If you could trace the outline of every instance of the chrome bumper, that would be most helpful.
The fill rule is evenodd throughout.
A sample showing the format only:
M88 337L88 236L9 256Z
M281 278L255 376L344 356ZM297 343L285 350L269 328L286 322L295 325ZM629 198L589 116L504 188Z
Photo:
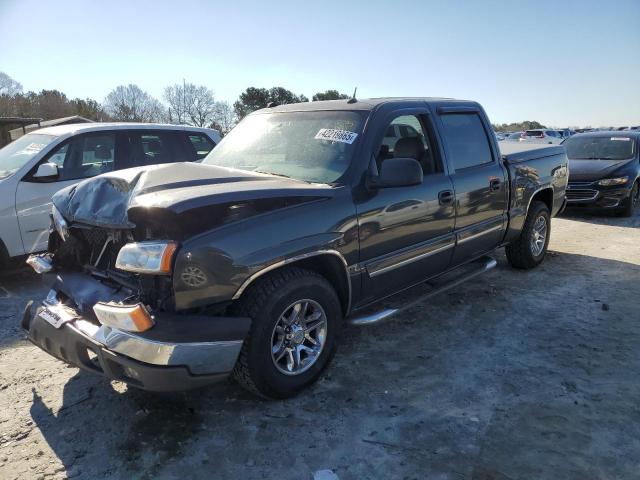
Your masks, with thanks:
M208 374L230 372L234 367L242 346L243 340L231 341L179 343L161 342L147 339L133 333L105 326L97 326L83 319L79 319L68 323L69 328L112 351L147 364L159 366L186 366L192 374Z
M22 323L29 340L44 351L67 363L143 389L154 391L178 391L205 386L226 378L233 369L241 349L243 340L225 339L218 341L160 341L107 326L100 326L81 317L63 323L56 328L50 321L52 310L46 310L55 297L52 293L32 316L30 301L25 310ZM229 319L217 318L224 321Z

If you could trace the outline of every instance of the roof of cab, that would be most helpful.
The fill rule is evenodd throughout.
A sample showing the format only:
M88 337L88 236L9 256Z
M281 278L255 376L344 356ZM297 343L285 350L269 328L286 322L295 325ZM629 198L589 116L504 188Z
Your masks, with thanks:
M29 133L52 135L57 136L95 131L108 130L131 130L135 129L164 130L184 130L206 132L214 132L218 134L217 130L207 128L165 124L122 122L109 122L97 123L86 123L70 124L41 128Z
M449 98L427 97L384 97L380 98L375 98L359 99L355 102L349 104L349 99L343 100L314 101L288 104L271 107L258 110L253 113L282 112L305 111L352 110L371 111L382 105L393 103L397 104L408 103L414 103L417 101L432 102L436 103L449 102L459 104L465 103L472 104L476 104L474 102Z

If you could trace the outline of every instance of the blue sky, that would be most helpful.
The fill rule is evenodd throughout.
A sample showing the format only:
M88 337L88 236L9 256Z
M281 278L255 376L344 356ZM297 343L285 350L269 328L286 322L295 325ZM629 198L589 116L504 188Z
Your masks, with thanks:
M118 84L135 83L160 99L164 86L184 79L211 87L218 99L233 102L245 88L280 86L311 97L315 92L333 88L350 94L356 85L360 96L443 96L479 100L495 123L534 119L553 126L590 126L640 124L640 0L580 1L429 1L425 0L313 1L148 1L0 0L0 69L22 83L25 90L59 89L71 97L91 97L100 101Z

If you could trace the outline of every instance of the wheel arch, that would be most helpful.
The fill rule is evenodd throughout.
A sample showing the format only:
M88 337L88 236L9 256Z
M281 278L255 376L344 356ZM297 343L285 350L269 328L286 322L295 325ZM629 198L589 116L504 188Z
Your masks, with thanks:
M554 197L553 188L549 186L550 187L545 187L535 192L532 196L529 203L529 207L526 212L528 212L531 205L534 201L541 201L545 203L551 213L553 212L553 205Z
M257 280L267 274L290 266L294 266L315 272L323 276L335 289L340 300L342 309L345 316L350 312L352 291L347 262L339 252L335 250L320 250L322 251L311 252L274 263L253 274L247 279L243 283L233 296L233 300L237 300L241 298L246 289Z

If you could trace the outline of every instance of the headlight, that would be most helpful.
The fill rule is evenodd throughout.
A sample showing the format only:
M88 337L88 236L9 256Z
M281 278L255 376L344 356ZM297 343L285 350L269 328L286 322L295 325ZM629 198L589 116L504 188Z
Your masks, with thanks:
M68 225L63 216L55 206L52 206L52 212L53 224L55 229L58 233L64 242L68 236Z
M598 181L598 184L602 186L608 186L626 184L629 178L628 176L624 176L624 177L613 178L605 179Z
M146 241L142 242L125 244L119 251L116 261L116 268L127 271L139 273L144 273L167 274L171 272L171 267L173 256L177 248L177 244L173 242L163 241Z

